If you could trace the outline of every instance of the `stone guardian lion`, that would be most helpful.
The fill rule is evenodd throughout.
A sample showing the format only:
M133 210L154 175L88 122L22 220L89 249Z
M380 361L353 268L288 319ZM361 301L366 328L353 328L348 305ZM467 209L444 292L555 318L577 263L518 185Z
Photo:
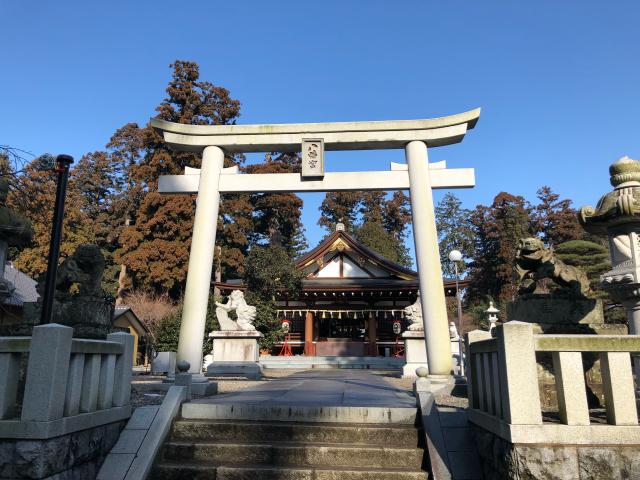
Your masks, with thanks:
M519 287L518 294L527 294L535 292L538 280L549 278L566 292L578 297L587 297L590 292L590 286L586 273L574 266L568 265L557 258L551 249L545 248L543 243L539 238L529 237L520 240L516 256L516 274Z
M228 298L227 303L222 304L216 301L216 316L222 331L242 330L249 331L255 331L256 329L253 323L256 317L256 307L248 305L241 290L233 290ZM234 310L238 321L234 321L228 314Z

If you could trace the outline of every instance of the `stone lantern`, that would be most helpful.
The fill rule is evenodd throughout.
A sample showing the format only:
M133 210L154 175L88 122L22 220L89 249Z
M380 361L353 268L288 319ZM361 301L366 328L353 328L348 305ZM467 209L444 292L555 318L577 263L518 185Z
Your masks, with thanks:
M599 201L595 209L590 206L582 207L579 214L580 223L587 232L598 235L607 235L610 249L612 269L601 276L601 284L613 300L621 303L626 311L630 334L635 335L640 334L640 162L625 156L616 161L609 168L613 190L605 194ZM640 358L634 355L634 368L639 379L640 372Z
M489 332L493 332L492 331L496 326L496 322L498 321L498 317L497 314L501 311L494 307L493 301L490 301L490 303L489 308L484 312L488 314L489 328Z

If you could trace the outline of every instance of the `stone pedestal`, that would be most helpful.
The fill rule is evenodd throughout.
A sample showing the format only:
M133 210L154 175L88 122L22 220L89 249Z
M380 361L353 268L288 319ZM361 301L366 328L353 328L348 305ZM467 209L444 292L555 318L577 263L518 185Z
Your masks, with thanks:
M420 367L428 367L427 360L427 356L424 331L413 331L407 330L401 335L404 339L406 364L403 366L402 375L403 378L417 378L416 369Z
M546 294L529 294L520 296L507 305L507 317L509 321L514 320L534 324L534 333L551 333L555 334L572 333L596 334L605 329L602 300L596 299L564 297L560 295Z
M261 379L262 371L258 362L259 358L258 340L264 336L257 331L232 330L234 331L215 331L208 334L213 340L213 362L207 368L207 376L214 377L245 377L251 379Z

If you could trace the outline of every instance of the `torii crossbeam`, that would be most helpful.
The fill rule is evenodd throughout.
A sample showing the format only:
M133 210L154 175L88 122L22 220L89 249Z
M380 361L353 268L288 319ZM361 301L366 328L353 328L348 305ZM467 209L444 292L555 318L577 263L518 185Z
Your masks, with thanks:
M151 125L163 134L165 140L173 149L202 152L202 169L187 168L184 175L162 176L159 180L159 191L167 194L198 193L177 358L189 361L191 373L199 373L202 361L202 347L212 270L218 212L221 193L374 190L410 190L414 240L419 279L429 373L433 376L450 375L452 368L448 325L432 193L433 188L469 188L475 185L474 169L446 169L444 162L428 164L427 148L459 143L468 130L474 127L479 117L480 108L457 115L424 120L416 120L268 125L186 125L151 119ZM392 164L390 171L323 173L323 150L401 149L405 150L406 164ZM284 174L240 174L237 167L223 168L224 151L229 153L248 152L303 151L303 172Z

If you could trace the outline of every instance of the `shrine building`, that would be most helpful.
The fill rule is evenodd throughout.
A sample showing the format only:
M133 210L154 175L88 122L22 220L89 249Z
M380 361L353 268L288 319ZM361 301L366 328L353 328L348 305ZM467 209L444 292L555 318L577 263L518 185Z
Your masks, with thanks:
M397 340L402 341L393 331L393 322L400 322L403 333L408 325L404 309L416 301L419 288L418 273L385 258L346 233L342 224L338 224L336 231L327 237L317 246L296 261L296 268L303 272L302 293L298 298L290 298L287 292L279 292L277 304L279 319L289 321L289 343L294 354L303 354L309 356L392 356ZM227 295L233 290L246 288L238 281L216 283L222 294ZM445 296L456 296L456 280L444 278ZM277 344L271 353L277 356L283 344ZM467 282L461 279L459 288L464 288Z

